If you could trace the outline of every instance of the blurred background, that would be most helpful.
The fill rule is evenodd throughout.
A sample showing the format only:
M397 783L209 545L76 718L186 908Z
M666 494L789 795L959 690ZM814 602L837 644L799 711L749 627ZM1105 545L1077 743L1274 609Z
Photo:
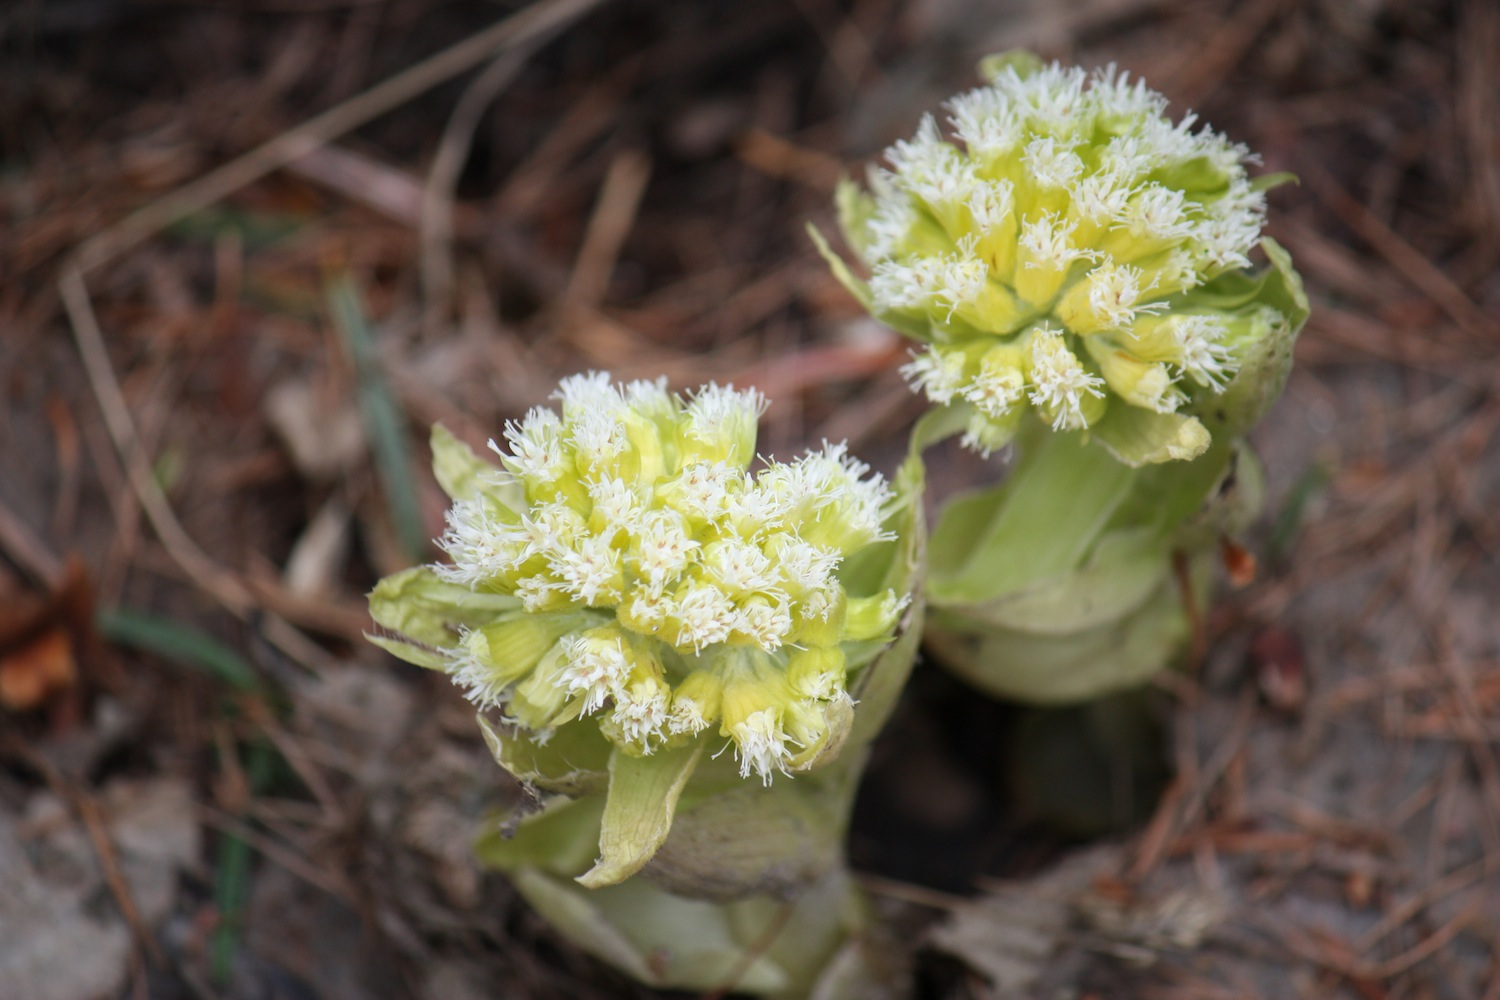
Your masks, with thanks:
M524 796L487 757L467 705L446 683L368 647L363 596L382 574L434 557L445 501L426 469L426 429L438 420L477 447L575 371L757 386L773 399L760 449L785 456L827 437L891 472L921 405L896 374L908 347L865 317L816 257L804 224L832 232L832 188L973 78L979 56L1020 46L1088 66L1116 62L1301 181L1273 193L1270 233L1290 249L1315 303L1286 395L1254 439L1270 471L1270 510L1248 547L1225 551L1225 582L1181 671L1136 698L1126 729L1098 725L1089 708L1039 713L969 694L929 659L875 754L855 819L851 858L912 954L912 996L1500 998L1500 519L1500 77L1500 4L1481 0L537 0L10 0L0 23L0 998L526 998L651 996L563 943L468 855L474 836ZM1004 474L1002 464L943 449L933 455L933 500Z

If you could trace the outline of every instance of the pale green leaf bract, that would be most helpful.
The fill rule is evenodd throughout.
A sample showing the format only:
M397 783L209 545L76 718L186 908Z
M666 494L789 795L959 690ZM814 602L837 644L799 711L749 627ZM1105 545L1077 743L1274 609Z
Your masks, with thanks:
M451 659L441 650L387 636L365 633L366 640L406 662L417 666L442 672L447 672L451 665Z
M1149 599L1133 613L1099 626L1063 635L1038 635L1007 629L968 630L936 628L930 634L931 642L955 673L992 695L1039 704L1066 704L1141 685L1167 665L1189 636L1189 625L1175 579L1164 579ZM935 623L942 626L942 612L934 612Z
M1241 356L1239 372L1220 397L1203 408L1215 433L1243 434L1256 424L1280 395L1291 369L1295 342L1310 314L1310 305L1300 277L1293 269L1290 257L1275 241L1268 238L1261 243L1272 265L1261 277L1256 293L1256 304L1273 307L1285 320L1272 326L1266 335L1251 342Z
M865 235L870 221L876 210L876 199L847 177L841 177L836 186L834 199L840 228L845 240L862 259L866 256L868 245Z
M377 624L418 642L435 647L451 647L458 641L458 626L471 627L489 622L501 614L520 608L520 601L513 596L478 592L462 585L443 580L431 566L419 566L391 575L380 581L369 597L370 613Z
M836 278L867 311L873 309L872 301L867 283L854 274L842 257L834 252L824 236L812 223L808 223L806 229L815 246L830 268Z
M539 740L526 730L512 726L496 726L480 714L478 721L487 745L497 763L521 782L547 792L576 796L600 795L606 790L608 782L608 766L613 747L594 726L566 725L551 733L545 741Z
M468 445L457 438L440 423L433 425L430 438L434 475L442 489L454 501L468 500L477 494L482 483L496 471L495 467L479 458Z
M1041 57L1027 49L1013 49L1000 53L992 54L981 59L976 67L980 77L986 80L993 81L1007 71L1014 71L1019 78L1025 79L1042 70L1045 64Z
M648 862L667 838L682 790L699 762L704 749L704 740L700 738L689 745L659 750L649 755L636 756L616 748L609 761L609 781L603 813L599 845L601 856L595 866L576 880L585 887L598 888L619 883L635 873Z
M498 823L479 838L475 845L475 853L481 863L514 876L523 869L541 870L569 880L588 868L596 855L603 804L603 797L591 796L575 799L559 795L548 799L541 809L518 822L502 825Z
M530 868L513 872L510 878L529 904L582 949L649 986L709 993L733 982L735 992L761 995L782 993L792 984L786 971L769 956L748 951L753 942L742 940L733 911L716 904L674 897L639 879L591 891ZM776 916L769 899L756 908L764 921Z
M1107 533L1079 568L985 601L945 608L943 618L971 623L981 629L990 628L1009 629L1035 635L1065 636L1119 619L1145 603L1170 569L1161 532L1152 527L1139 527Z
M1121 463L1133 467L1177 461L1190 461L1202 455L1209 447L1210 434L1199 419L1182 413L1162 413L1126 405L1113 405L1091 429L1100 443Z

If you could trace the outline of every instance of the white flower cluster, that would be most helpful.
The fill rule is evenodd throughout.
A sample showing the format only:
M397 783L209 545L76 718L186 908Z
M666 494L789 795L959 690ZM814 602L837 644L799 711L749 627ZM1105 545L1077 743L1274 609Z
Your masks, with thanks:
M948 102L953 142L928 115L913 138L886 151L890 168L871 171L869 195L848 189L840 193L845 234L871 272L864 292L874 314L931 345L903 370L911 383L937 404L969 404L973 414L966 442L984 451L1008 442L1022 413L1031 408L1057 431L1091 428L1116 401L1158 414L1173 414L1198 390L1217 394L1235 374L1236 317L1193 302L1192 292L1226 271L1245 267L1262 234L1266 195L1246 174L1247 150L1207 128L1194 130L1195 115L1174 124L1165 115L1166 99L1112 67L1096 72L999 60L989 83Z
M503 465L475 495L452 506L441 545L452 561L439 576L475 591L516 595L524 609L466 634L450 671L477 703L500 706L512 720L539 733L593 715L607 737L635 753L647 753L721 723L721 733L735 742L745 774L787 769L824 740L832 707L844 702L842 641L873 637L892 628L899 606L886 607L873 627L856 619L871 617L871 600L846 595L837 573L847 556L892 536L881 527L891 493L884 480L837 445L826 445L791 462L767 461L757 475L751 473L758 419L767 404L757 391L707 385L686 401L666 391L664 381L614 384L605 372L566 378L555 394L562 412L537 408L505 429L506 450L491 442ZM798 691L785 679L789 662L820 653L820 683Z

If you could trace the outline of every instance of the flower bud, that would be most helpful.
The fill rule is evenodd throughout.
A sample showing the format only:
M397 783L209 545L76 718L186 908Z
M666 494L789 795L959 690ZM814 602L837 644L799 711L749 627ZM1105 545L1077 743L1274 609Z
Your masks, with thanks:
M783 717L793 695L784 680L759 671L734 675L726 681L723 692L721 734L733 740L739 751L741 777L759 776L767 786L774 771L787 772L792 755L791 741L783 726Z
M1165 116L1166 99L1111 67L1091 73L1012 52L983 62L989 83L949 101L949 134L927 115L913 136L886 151L889 170L872 171L868 194L847 183L837 193L841 227L870 275L861 281L819 241L836 274L879 319L929 346L901 370L935 405L961 409L965 445L986 453L1009 443L1027 412L1059 431L1094 431L1116 458L1131 466L1194 458L1209 446L1209 434L1192 418L1215 411L1216 399L1277 329L1272 323L1242 322L1294 279L1248 284L1237 275L1261 241L1266 188L1246 175L1249 151L1187 117L1175 124ZM1176 343L1159 343L1161 322L1180 316ZM998 346L1013 356L982 364ZM1278 271L1288 271L1284 257L1268 253ZM1251 376L1276 381L1275 371ZM1092 342L1108 336L1109 349Z
M730 386L709 385L700 390L688 403L678 429L677 442L680 461L686 464L701 462L713 464L721 463L743 471L754 457L758 421L768 405L765 399L757 390L736 391Z
M840 574L848 560L896 537L886 524L897 513L889 486L841 445L824 444L789 462L769 460L753 475L757 420L767 404L759 392L707 385L685 401L656 381L614 385L604 373L565 378L554 395L561 411L536 409L506 428L501 470L489 470L450 435L434 434L434 460L455 500L441 544L453 563L420 571L427 583L420 591L404 580L381 584L371 605L378 622L394 631L418 625L420 636L378 640L394 653L450 674L479 706L498 709L507 724L489 729L496 759L522 779L576 795L607 788L598 864L581 880L589 886L617 883L645 864L667 834L678 796L701 760L728 749L741 776L769 788L776 775L832 764L850 728L844 646L858 643L860 671L879 658L872 639L891 640L893 609L915 582L909 562L882 578L860 573L855 622ZM914 525L915 487L910 485L894 524ZM894 668L904 677L910 653Z
M841 646L813 647L797 650L789 656L787 667L787 681L794 692L803 698L831 700L844 690L846 658Z
M530 673L515 686L508 696L504 710L507 717L526 729L536 732L546 732L576 717L583 706L581 700L572 698L565 677L569 664L561 646L553 646Z
M701 669L692 672L678 685L673 694L668 725L673 732L694 735L706 729L720 718L722 713L723 682L714 671Z
M891 589L882 593L865 597L849 598L846 603L844 638L852 640L888 639L893 635L901 613L909 603L909 597L899 596Z
M505 690L513 683L532 671L565 634L579 625L580 619L566 616L542 617L517 613L465 632L460 652L455 657L455 677L468 691L471 699L482 705L498 705L503 703Z

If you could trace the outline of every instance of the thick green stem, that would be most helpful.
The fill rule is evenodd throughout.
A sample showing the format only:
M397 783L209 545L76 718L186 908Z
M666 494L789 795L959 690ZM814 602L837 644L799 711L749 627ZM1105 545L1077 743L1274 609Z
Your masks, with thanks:
M1217 436L1211 448L1196 460L1135 468L1122 467L1106 450L1076 434L1056 434L1034 424L1021 437L1014 466L1005 482L954 501L940 517L931 550L929 642L955 671L990 693L1041 703L1072 702L1141 683L1168 664L1188 635L1180 587L1172 572L1173 552L1183 550L1193 557L1195 589L1205 586L1210 567L1205 557L1222 532L1245 520L1241 507L1257 505L1249 474L1237 475L1248 461L1228 436Z

